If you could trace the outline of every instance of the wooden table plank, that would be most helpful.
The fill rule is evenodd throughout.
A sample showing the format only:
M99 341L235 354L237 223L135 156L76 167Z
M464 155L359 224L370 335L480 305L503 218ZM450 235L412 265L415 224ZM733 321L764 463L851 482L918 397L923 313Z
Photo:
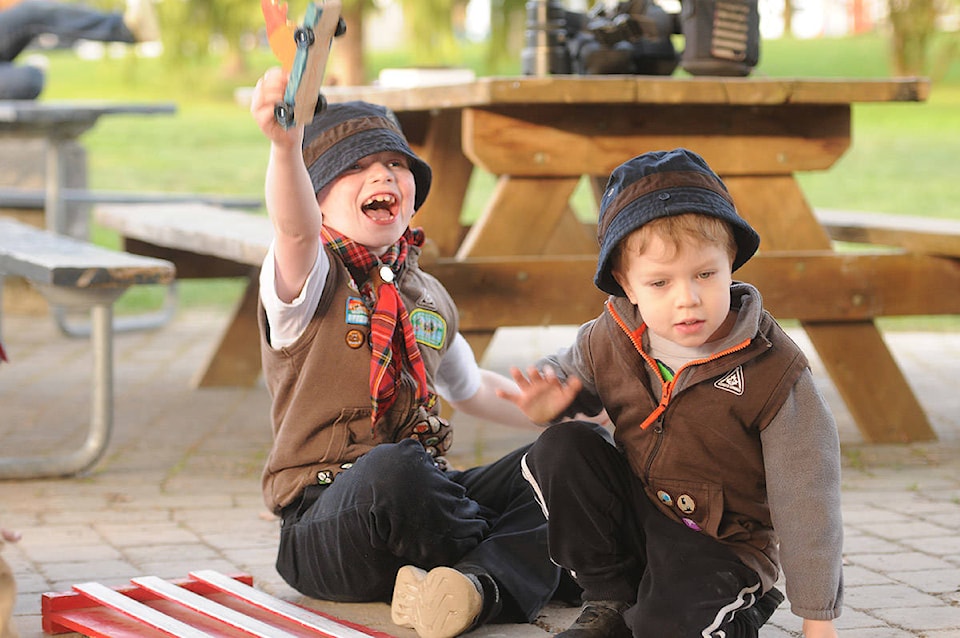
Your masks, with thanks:
M396 111L423 111L491 106L510 103L545 104L553 103L602 104L629 102L639 104L738 104L742 105L783 104L831 104L842 105L858 102L924 101L929 97L930 85L929 79L912 77L873 79L851 78L822 79L800 78L692 78L645 76L567 76L553 75L548 77L487 77L460 84L403 88L364 87L327 87L324 93L330 103L361 99L384 105Z
M900 247L921 254L940 255L960 257L960 220L863 212L818 209L815 214L834 240L841 241Z
M849 147L850 105L808 105L784 107L756 106L748 108L726 105L653 105L619 104L604 105L602 109L591 105L546 104L533 109L520 105L465 109L462 141L464 153L478 166L496 175L552 177L590 175L608 176L619 164L641 153L680 146L697 150L719 175L781 175L797 171L828 169Z
M904 253L835 253L831 251L761 252L736 273L735 278L755 284L763 295L765 307L779 319L798 319L811 322L862 322L885 316L960 314L960 295L944 295L943 290L960 290L960 264L953 259ZM593 257L557 255L478 258L464 260L444 259L424 264L424 268L443 282L458 304L464 330L492 330L498 327L554 324L575 325L591 319L600 313L605 296L591 284L597 263ZM516 302L536 297L538 304Z

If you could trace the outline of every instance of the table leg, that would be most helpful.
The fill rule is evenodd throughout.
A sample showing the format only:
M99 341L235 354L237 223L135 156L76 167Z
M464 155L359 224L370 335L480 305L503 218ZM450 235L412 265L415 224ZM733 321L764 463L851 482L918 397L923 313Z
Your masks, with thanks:
M896 443L937 439L928 419L876 326L872 320L843 322L801 322L864 437L867 442ZM792 175L766 178L756 177L726 177L725 181L742 214L751 222L762 237L761 250L794 250L831 249L831 243L826 231L821 227ZM769 214L768 210L778 210L778 215Z
M432 168L433 176L430 194L411 224L423 226L427 237L438 249L440 257L454 256L463 238L464 230L460 217L473 169L473 165L464 155L461 149L461 115L455 111L442 111L432 115L422 144L417 146L416 151Z
M0 457L0 479L29 479L71 476L92 468L103 455L108 447L114 424L113 325L112 305L120 293L112 290L104 291L91 301L88 294L86 298L79 297L76 291L47 286L42 289L43 294L52 302L73 305L76 301L80 307L89 307L91 314L91 344L92 358L90 421L83 445L75 451L43 456L27 457Z
M548 254L552 250L576 254L596 249L586 228L576 229L579 225L568 202L578 183L579 178L520 178L509 176L501 176L490 201L481 217L468 232L457 254L457 259L480 257ZM468 338L477 359L481 359L496 331L472 331ZM535 214L528 213L530 208L537 209ZM579 235L570 230L582 230Z
M45 188L45 222L47 229L60 234L67 234L68 230L66 215L66 208L63 196L64 181L66 173L65 166L65 148L66 141L52 136L47 142Z
M463 241L457 254L458 259L474 257L529 255L543 254L564 216L573 215L567 203L579 182L579 178L521 178L504 175L499 178L491 199L481 217L473 226ZM589 242L589 233L584 229L584 236ZM535 208L534 215L528 211Z
M248 276L248 283L243 296L232 314L232 318L214 351L199 372L195 382L195 387L223 387L227 386L250 387L254 385L259 377L261 369L259 333L257 322L257 309L259 290L259 267L252 267Z

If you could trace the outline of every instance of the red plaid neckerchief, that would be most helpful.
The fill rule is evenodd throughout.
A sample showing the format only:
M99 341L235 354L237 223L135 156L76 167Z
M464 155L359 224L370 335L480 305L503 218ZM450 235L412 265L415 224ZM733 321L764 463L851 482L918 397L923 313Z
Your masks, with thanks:
M378 259L363 246L324 225L321 231L323 242L340 256L360 290L366 304L373 309L370 320L372 351L369 382L373 408L372 421L374 425L396 400L396 390L402 367L406 364L418 385L418 401L427 406L431 401L431 394L428 389L425 366L406 309L395 284L384 280L380 273L383 266L389 267L395 281L404 265L410 245L421 247L425 238L421 229L410 229Z

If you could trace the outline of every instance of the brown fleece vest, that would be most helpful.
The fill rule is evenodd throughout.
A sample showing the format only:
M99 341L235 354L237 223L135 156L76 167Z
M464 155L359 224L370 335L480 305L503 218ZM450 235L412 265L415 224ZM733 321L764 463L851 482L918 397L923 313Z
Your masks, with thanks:
M263 472L262 485L265 504L275 513L292 502L307 485L329 482L363 454L382 442L396 442L411 435L413 428L424 421L424 412L416 400L416 388L412 378L404 372L397 400L375 433L371 424L369 316L343 263L328 250L331 266L318 309L303 334L295 343L275 351L269 344L269 327L261 304L258 311L264 377L272 400L272 422L274 442ZM412 250L397 284L414 326L431 390L441 358L458 330L458 316L454 302L440 282L418 268L418 251Z
M596 367L596 385L600 398L616 425L615 439L650 498L665 515L728 544L744 562L770 583L777 577L778 552L766 495L760 433L777 413L807 364L805 356L768 313L763 312L758 333L742 348L678 372L672 393L667 397L655 390L648 371L652 363L635 347L634 342L610 312L605 312L593 327L588 341L592 358L606 363ZM661 414L641 428L657 410Z

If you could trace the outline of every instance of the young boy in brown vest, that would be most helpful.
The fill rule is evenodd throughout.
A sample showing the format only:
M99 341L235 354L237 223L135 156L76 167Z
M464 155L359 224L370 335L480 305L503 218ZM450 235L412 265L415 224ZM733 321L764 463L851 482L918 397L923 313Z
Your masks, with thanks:
M602 199L598 233L601 248L594 284L611 295L601 316L581 327L574 346L522 372L513 370L520 393L505 392L534 422L551 424L523 459L524 471L548 515L551 558L570 571L583 589L584 611L563 638L755 637L784 597L774 586L782 565L793 612L801 617L806 638L833 638L842 598L839 442L835 423L815 385L803 353L764 309L755 287L734 281L731 274L756 252L760 237L737 212L726 187L700 156L684 149L643 154L614 170ZM578 413L593 414L604 407L615 426L613 447L582 423L563 421Z
M497 397L496 390L516 390L510 378L480 369L459 330L457 309L444 286L417 266L423 234L408 225L430 190L431 170L410 148L390 110L362 102L330 105L307 126L283 130L274 120L274 105L282 100L287 77L272 69L258 83L250 110L271 144L266 180L266 202L276 235L261 270L259 315L264 376L271 395L274 444L262 475L265 504L282 519L277 569L289 584L307 596L336 601L391 601L393 622L412 627L424 638L451 638L485 622L531 622L559 584L563 572L548 559L545 520L518 465L525 447L487 466L457 472L446 465L452 427L438 415L438 393L457 409L497 422L531 428L531 422L512 403Z

